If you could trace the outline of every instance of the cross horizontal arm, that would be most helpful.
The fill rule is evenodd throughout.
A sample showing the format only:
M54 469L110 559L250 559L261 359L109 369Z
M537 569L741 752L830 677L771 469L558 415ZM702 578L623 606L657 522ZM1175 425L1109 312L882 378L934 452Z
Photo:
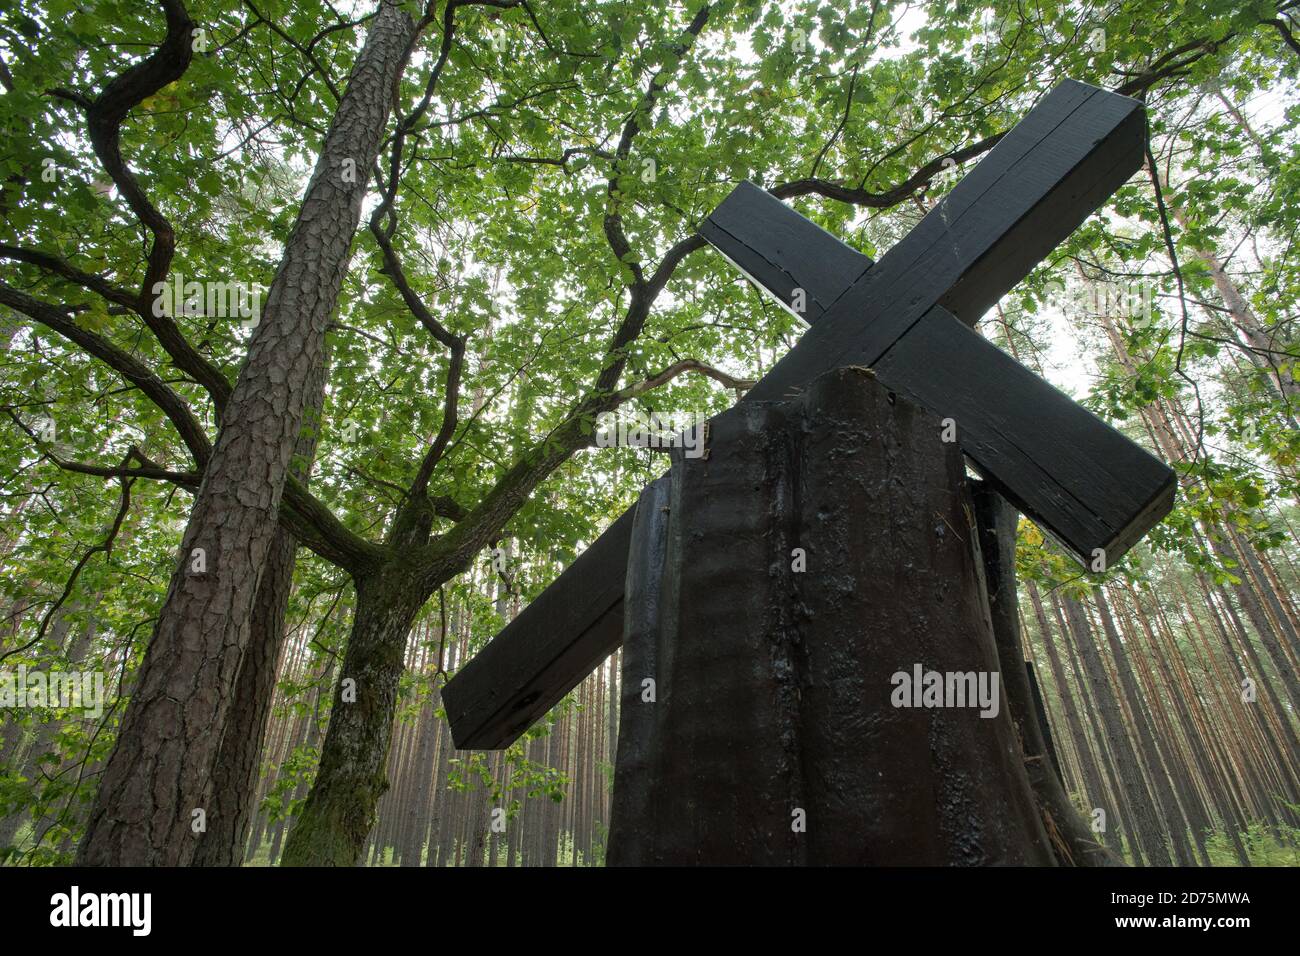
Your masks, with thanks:
M1176 481L1173 471L1141 447L1038 377L939 306L935 306L875 360L874 371L883 384L954 423L964 452L999 491L1086 565L1115 562L1171 508ZM700 231L728 260L749 262L746 274L775 298L793 298L790 282L807 283L809 303L832 302L854 285L857 261L869 261L756 186L746 183L736 188ZM855 257L845 271L837 273L846 251ZM819 319L825 312L819 307L811 314Z
M1046 97L912 232L857 278L794 347L745 398L775 400L794 394L823 372L847 365L870 366L885 385L954 421L964 451L1001 493L1087 565L1099 567L1113 563L1171 509L1176 481L1173 470L963 325L970 325L1141 165L1146 124L1137 101L1068 80ZM763 216L734 217L725 242L743 246L758 241L752 231L772 229L766 219L803 220L776 202L762 205Z
M441 694L457 749L500 749L508 746L535 721L551 709L598 664L622 643L624 582L635 508L626 511L554 581L446 684Z
M1044 98L917 226L849 287L823 316L747 395L746 400L784 400L833 367L852 364L869 367L930 309L939 304L970 325L1023 278L1140 167L1144 155L1145 121L1140 102L1074 81L1065 81Z
M1114 563L1172 509L1177 476L1166 464L1024 367L938 305L918 321L873 367L883 385L952 422L963 451L993 487L1087 567L1100 571Z
M872 260L788 207L770 193L749 182L741 182L700 226L699 234L752 281L775 298L786 309L809 323L815 322L848 288L872 266Z

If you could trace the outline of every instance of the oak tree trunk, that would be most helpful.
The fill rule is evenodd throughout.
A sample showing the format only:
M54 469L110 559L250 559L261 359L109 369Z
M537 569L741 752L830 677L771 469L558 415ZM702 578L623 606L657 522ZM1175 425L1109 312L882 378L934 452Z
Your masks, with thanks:
M355 579L356 608L316 778L286 843L282 865L354 866L358 861L374 822L376 804L388 786L385 771L400 678L405 669L405 645L411 626L429 594L392 567Z

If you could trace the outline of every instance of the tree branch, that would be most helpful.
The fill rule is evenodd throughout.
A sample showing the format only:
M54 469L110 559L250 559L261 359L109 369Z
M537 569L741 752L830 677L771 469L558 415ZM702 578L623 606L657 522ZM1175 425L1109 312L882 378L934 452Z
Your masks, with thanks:
M737 378L695 359L686 359L677 362L651 377L620 390L616 395L620 403L636 397L662 385L684 373L694 371L714 380L733 390L747 390L754 387L756 380Z
M67 90L52 90L50 94L75 103L85 111L89 140L102 166L135 215L153 237L143 281L132 308L137 312L179 369L187 373L208 391L220 416L232 388L220 369L193 348L172 319L155 313L153 289L166 278L175 249L175 235L171 224L151 201L122 157L120 140L121 124L134 107L183 76L193 57L192 36L195 26L181 0L158 0L166 16L167 32L161 44L150 56L129 67L109 81L94 100Z
M1168 52L1152 63L1148 70L1116 88L1114 92L1124 95L1137 97L1160 81L1177 74L1204 57L1211 54L1236 36L1233 32L1218 40L1199 39L1191 41ZM1180 60L1175 59L1185 53L1193 54Z
M812 177L795 180L774 186L770 191L779 198L788 199L813 194L849 204L871 208L889 208L902 202L928 184L932 178L951 164L959 165L990 150L1006 135L1004 131L928 161L904 181L882 192L875 192L862 188L855 188Z
M312 46L304 47L271 19L266 19L250 0L243 0L244 4L259 20L263 22L277 35L295 49L307 60L315 72L319 73L325 85L337 103L342 97L334 81L315 55L312 49L315 43L323 34L318 34L317 38L312 41Z
M641 130L641 118L649 119L660 94L671 76L668 64L654 74L638 106L625 122L616 151L613 169L607 185L607 205L603 226L607 241L615 255L628 269L632 278L628 308L606 351L606 357L611 359L598 376L595 388L597 394L612 392L621 377L626 361L625 350L640 334L651 307L675 265L690 250L682 251L667 272L657 268L654 279L663 281L655 287L646 283L641 265L636 259L626 235L620 211L622 201L618 183L622 165L629 156L633 140ZM674 69L706 25L712 8L706 3L695 15L683 34L683 40L673 47L672 65Z
M31 648L43 639L49 624L54 615L69 597L80 575L91 558L97 553L103 553L106 557L111 556L112 547L130 508L131 501L130 492L133 479L125 478L121 480L121 490L118 509L111 525L103 541L88 548L77 562L67 580L61 594L46 611L41 620L34 638L26 644L0 654L0 662L13 655Z
M78 346L113 369L147 396L171 421L200 469L205 466L211 454L212 447L205 431L185 401L144 364L105 338L79 326L58 308L0 282L0 303L34 319Z
M83 271L61 257L45 252L7 244L0 244L0 257L36 266L97 294L109 301L135 311L138 304L138 297L135 293L114 284L103 276Z
M51 454L46 455L57 467L70 472L105 478L139 478L166 481L190 490L196 490L203 478L200 472L179 472L166 469L153 465L142 465L134 468L126 466L101 466L87 463L62 460ZM131 452L139 451L132 446Z
M1277 19L1270 19L1263 22L1274 27L1294 53L1300 56L1300 43L1290 29L1286 22L1279 18Z
M395 286L407 307L434 337L451 352L445 386L443 419L438 433L422 461L410 488L410 503L416 505L426 498L429 479L455 431L458 418L459 393L465 353L466 337L453 334L432 313L410 284L391 240L397 226L395 206L402 173L403 155L406 138L417 125L429 107L442 71L449 58L455 35L455 10L462 5L469 5L473 0L450 0L444 11L442 37L438 55L427 79L423 96L415 109L398 120L391 144L387 186L377 174L384 197L370 217L369 228L380 249L384 264L383 272ZM508 7L516 4L506 2L491 5ZM395 528L405 523L400 521L394 524Z
M285 527L303 544L326 560L348 571L355 577L382 564L391 555L387 548L370 542L343 525L328 507L311 493L303 483L291 476L286 482L279 518Z
M646 90L624 125L614 155L614 162L607 186L607 210L602 224L607 241L618 260L627 266L633 278L633 291L644 285L644 276L626 235L620 210L623 201L618 184L623 165L630 154L633 141L642 128L642 122L649 122L658 99L678 65L708 21L711 10L709 3L701 7L685 30L681 41L673 47L670 61L654 73ZM616 335L615 349L619 347Z

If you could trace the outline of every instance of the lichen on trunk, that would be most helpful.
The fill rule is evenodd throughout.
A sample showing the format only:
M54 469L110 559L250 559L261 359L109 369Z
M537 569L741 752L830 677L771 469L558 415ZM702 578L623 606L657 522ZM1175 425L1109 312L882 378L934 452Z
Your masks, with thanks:
M282 860L284 866L352 866L358 862L374 820L375 806L388 785L385 769L400 679L405 667L404 649L414 619L432 592L421 588L407 569L389 566L355 579L356 609L315 782L289 836Z

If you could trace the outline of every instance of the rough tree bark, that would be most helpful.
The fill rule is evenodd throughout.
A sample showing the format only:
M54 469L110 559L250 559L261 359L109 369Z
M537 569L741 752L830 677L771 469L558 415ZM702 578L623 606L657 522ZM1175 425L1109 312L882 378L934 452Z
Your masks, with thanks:
M360 214L367 174L376 158L398 78L415 35L415 22L396 2L382 0L324 143L235 388L222 414L221 430L194 504L182 544L182 562L175 572L103 777L78 854L82 865L185 865L192 861L199 842L191 827L196 810L208 811L221 734L234 694L258 586L276 530L279 507L308 397L308 376L321 364L326 328L335 309ZM196 574L192 557L202 548L207 570Z
M286 614L292 588L298 542L291 532L281 526L275 533L252 610L249 639L241 664L213 775L206 832L200 836L194 865L241 866L253 817L263 743L274 697L277 670L284 643ZM326 362L322 361L311 373L308 388L310 398L293 456L294 476L306 484L318 442L326 379Z

